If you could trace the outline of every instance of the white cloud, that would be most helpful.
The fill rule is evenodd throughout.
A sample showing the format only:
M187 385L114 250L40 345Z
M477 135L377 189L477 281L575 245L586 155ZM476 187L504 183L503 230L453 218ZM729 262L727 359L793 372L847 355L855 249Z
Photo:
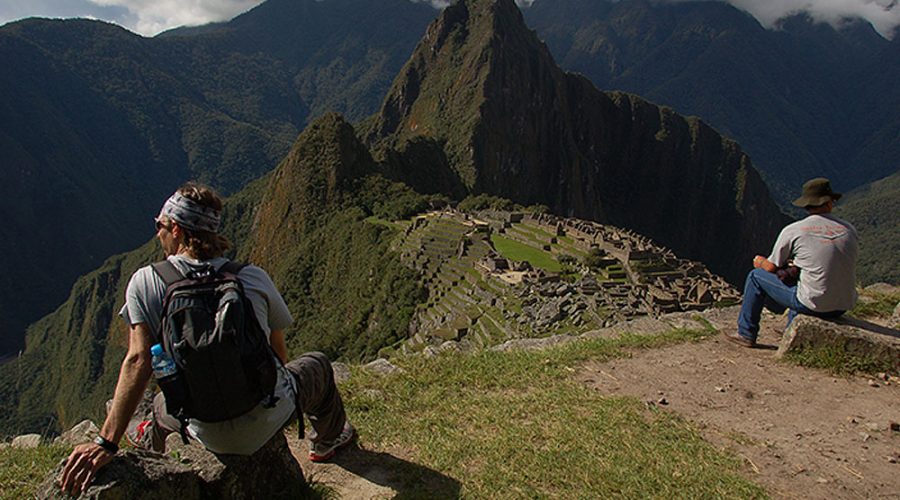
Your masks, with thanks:
M0 23L28 16L69 17L94 17L118 23L141 34L151 36L167 29L185 25L196 25L227 20L260 4L264 0L0 0ZM815 20L838 25L847 17L861 17L870 22L883 35L889 38L900 23L900 0L718 0L727 2L750 13L766 26L772 27L779 18L800 12L808 12ZM437 8L446 7L452 0L410 0L415 2L428 3ZM516 0L521 7L529 5L536 0ZM537 0L550 3L556 0Z
M456 0L410 0L411 2L416 3L429 3L434 7L438 9L442 9L453 3ZM515 0L517 4L521 7L526 7L532 4L536 0Z
M29 17L68 18L76 17L95 18L120 23L125 20L128 14L126 10L119 7L103 7L92 3L88 0L0 0L0 24Z
M99 6L117 6L128 10L134 17L136 21L128 27L139 33L150 36L173 27L199 25L219 21L227 20L260 4L263 0L89 0Z
M737 7L750 13L763 24L770 27L778 20L786 16L802 12L807 12L817 21L838 25L848 17L860 17L869 21L883 36L891 36L894 28L900 25L900 2L896 0L724 0Z

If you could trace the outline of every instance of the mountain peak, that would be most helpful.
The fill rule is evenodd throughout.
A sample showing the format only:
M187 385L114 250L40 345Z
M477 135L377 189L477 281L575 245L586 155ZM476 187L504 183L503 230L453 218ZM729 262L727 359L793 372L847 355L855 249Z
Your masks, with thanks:
M535 74L552 73L551 78L559 79L562 75L546 48L526 25L519 9L513 0L465 0L449 6L429 27L413 54L394 82L367 137L368 142L402 148L404 143L417 139L430 138L444 144L448 163L468 189L475 189L478 182L473 155L473 133L481 128L484 104L498 92L502 93L516 72L505 71L512 66L528 65ZM523 57L518 63L504 59Z
M545 204L557 213L632 228L691 258L706 262L713 270L735 282L741 279L745 262L752 254L755 241L772 241L784 219L748 158L737 145L697 119L689 119L630 94L600 92L583 76L563 73L539 38L526 25L513 0L466 0L449 7L430 27L391 88L365 138L377 155L400 163L396 177L419 187L412 179L423 178L423 149L431 160L437 157L467 192L495 194L524 205ZM720 229L723 243L717 247L703 243L710 228Z
M368 150L360 143L352 126L336 113L330 113L320 118L307 127L298 138L290 152L273 173L266 192L258 208L254 233L255 246L250 260L265 267L278 267L286 264L280 260L282 255L306 235L308 229L316 226L321 218L338 205L354 180L374 170L374 164Z

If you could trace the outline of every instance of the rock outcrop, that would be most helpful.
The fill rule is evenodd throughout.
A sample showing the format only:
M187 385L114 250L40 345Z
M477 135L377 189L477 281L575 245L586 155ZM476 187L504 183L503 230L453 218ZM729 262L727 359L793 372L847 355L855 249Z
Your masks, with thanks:
M54 441L55 444L59 444L71 446L89 442L99 435L99 428L90 420L84 420L59 436Z
M792 323L785 333L778 351L778 356L783 356L791 352L820 348L833 349L845 354L858 357L895 373L900 373L900 330L886 328L866 321L844 317L834 321L825 320L810 316L800 315Z
M27 434L21 435L15 437L9 445L14 448L25 449L33 449L38 447L41 443L41 436L38 434Z
M279 433L261 449L251 456L215 455L198 445L178 446L173 452L178 458L142 450L129 450L121 452L109 465L101 469L93 483L79 498L96 499L148 499L175 498L182 500L206 499L303 498L308 497L308 488L299 465L291 453L284 435ZM41 483L37 498L71 498L61 493L59 479L65 460ZM169 443L181 441L169 439Z
M668 108L655 105L631 94L599 91L583 76L563 73L545 46L526 26L513 0L465 0L448 7L430 27L396 81L366 133L366 139L387 161L397 160L394 174L418 188L428 190L453 189L460 184L466 192L482 192L502 196L523 204L545 204L556 213L626 227L651 237L681 255L703 262L733 283L741 282L750 257L768 247L785 221L748 157L736 143L724 137L697 118L684 118ZM457 182L446 182L447 173L434 172L437 157ZM425 157L432 164L426 176L422 171Z

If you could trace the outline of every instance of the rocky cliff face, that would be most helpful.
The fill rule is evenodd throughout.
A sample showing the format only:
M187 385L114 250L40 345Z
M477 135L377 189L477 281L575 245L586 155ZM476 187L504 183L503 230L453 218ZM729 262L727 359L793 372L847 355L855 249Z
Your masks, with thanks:
M368 151L358 140L353 127L337 114L329 114L310 125L298 138L291 151L274 172L257 210L252 238L250 260L267 269L285 267L284 256L294 250L320 222L321 217L335 210L354 179L374 171L374 164Z
M447 8L431 26L397 79L365 137L382 158L404 157L413 145L429 144L442 150L447 168L467 192L483 192L503 196L523 204L544 203L555 212L631 228L652 237L678 253L703 262L733 282L741 281L751 255L765 252L786 220L770 197L760 177L738 145L695 118L688 118L629 94L599 91L582 76L563 73L536 35L525 26L521 13L512 0L466 0ZM406 160L395 173L404 179L418 177L419 162Z

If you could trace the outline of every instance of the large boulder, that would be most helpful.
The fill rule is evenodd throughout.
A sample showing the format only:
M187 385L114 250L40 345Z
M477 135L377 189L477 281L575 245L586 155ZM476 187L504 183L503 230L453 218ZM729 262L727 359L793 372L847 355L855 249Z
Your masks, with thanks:
M92 441L100 433L98 428L91 420L84 420L61 435L54 440L54 443L73 446Z
M21 435L14 438L11 443L11 447L15 448L26 449L31 449L36 448L40 445L41 441L41 436L38 434L27 434L25 435Z
M194 500L204 498L202 490L202 481L199 475L190 467L164 455L142 450L128 450L122 452L109 464L101 470L91 485L79 498L90 499L125 499L146 500L162 498L177 498L181 500ZM60 491L60 477L65 463L64 459L40 486L36 496L43 499L56 499L71 498Z
M204 499L307 498L309 490L299 464L291 453L284 434L280 432L252 456L215 455L196 443L174 447L167 455L141 450L127 450L122 452L108 465L101 469L91 486L79 497L90 499L144 499L175 498L182 500ZM42 483L37 493L38 498L67 498L60 490L60 478L65 460Z
M896 373L900 373L900 330L892 329L854 318L844 317L834 320L825 320L810 316L800 315L792 323L784 335L777 353L780 358L789 352L821 347L828 347L840 349L848 354L866 358Z
M204 484L204 491L212 494L206 497L214 500L224 498L238 500L260 498L290 499L307 497L309 491L300 465L290 451L285 435L280 431L265 445L251 456L229 455L216 455L195 443L172 450L183 463L187 463L199 476ZM176 435L171 435L166 443L171 443Z

